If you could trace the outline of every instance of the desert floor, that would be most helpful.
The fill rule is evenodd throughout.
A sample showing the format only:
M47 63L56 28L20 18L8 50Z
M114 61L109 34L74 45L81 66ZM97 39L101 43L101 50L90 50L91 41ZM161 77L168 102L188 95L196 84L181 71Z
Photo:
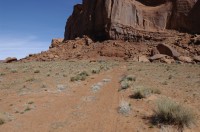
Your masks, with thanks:
M5 64L0 62L0 131L3 132L87 132L169 132L176 131L176 126L162 125L153 125L150 121L156 107L156 101L162 98L169 98L193 110L197 119L195 124L191 125L190 128L184 128L184 132L200 132L200 65L194 64L176 64L148 63L109 61L56 61L54 62L44 62L18 63ZM140 87L152 88L159 90L161 94L151 94L142 99L136 99L132 98L134 90ZM134 80L130 84L129 88L121 90L120 80L127 75L134 76ZM120 113L119 108L122 101L129 103L131 110L126 114ZM71 81L71 78L84 71L89 74L84 81Z

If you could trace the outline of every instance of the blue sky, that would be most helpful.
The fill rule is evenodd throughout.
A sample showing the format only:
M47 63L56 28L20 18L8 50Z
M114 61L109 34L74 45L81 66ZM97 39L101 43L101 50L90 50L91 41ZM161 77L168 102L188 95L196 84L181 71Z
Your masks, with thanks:
M69 16L72 12L74 4L81 3L81 0L0 0L0 60L4 59L7 57L16 57L19 59L33 53L38 53L42 51L47 50L51 42L52 38L64 38L64 30L66 21Z

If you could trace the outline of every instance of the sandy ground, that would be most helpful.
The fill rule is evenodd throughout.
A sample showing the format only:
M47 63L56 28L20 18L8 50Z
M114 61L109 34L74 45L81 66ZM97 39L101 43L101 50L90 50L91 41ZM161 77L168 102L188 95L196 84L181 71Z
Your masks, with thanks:
M163 97L168 97L194 110L196 114L197 119L196 123L189 128L184 128L184 132L200 132L200 125L200 69L200 65L182 64L173 64L169 65L160 63L140 63L136 62L100 61L95 62L83 61L60 61L56 62L39 62L6 64L0 63L0 117L4 122L0 127L0 132L77 132L81 131L86 132L165 132L177 131L174 126L153 126L148 118L152 116L156 100ZM143 99L136 99L130 98L134 89L140 86L159 89L162 94L153 94ZM131 87L125 90L119 91L120 87L119 80L125 75L135 75L136 81L132 82ZM129 102L131 109L130 113L126 115L120 114L118 110L119 105L122 100ZM73 82L69 79L82 71L86 71L89 75L84 81L77 81ZM92 71L100 68L100 73L94 75Z

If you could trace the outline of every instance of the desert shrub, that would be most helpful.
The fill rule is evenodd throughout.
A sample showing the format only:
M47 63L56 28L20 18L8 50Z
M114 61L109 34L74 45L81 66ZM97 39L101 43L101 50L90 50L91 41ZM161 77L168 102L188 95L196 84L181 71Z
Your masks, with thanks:
M126 89L130 87L130 85L128 81L123 81L119 84L121 85L121 89Z
M27 108L23 111L26 112L31 110L31 108L29 107L25 107Z
M6 74L4 73L0 73L0 76L4 76Z
M161 91L158 89L149 88L143 87L138 87L140 88L136 88L134 91L132 96L131 97L136 99L140 99L145 98L150 95L153 94L161 94Z
M67 86L60 84L58 85L57 86L57 90L61 92L62 91L66 90L67 88Z
M47 77L51 76L50 75L50 73L47 73Z
M32 77L33 78L30 78L26 79L26 82L32 82L36 80L36 79Z
M132 75L126 75L124 76L123 76L121 80L120 81L120 82L125 81L136 81L136 76Z
M131 106L129 102L124 100L121 100L119 105L118 112L124 115L125 115L129 114L131 110Z
M94 74L99 74L100 73L100 69L93 69L92 72Z
M195 123L195 116L192 110L181 105L182 104L177 103L170 99L164 98L159 100L158 99L156 106L157 104L157 108L154 111L154 116L153 114L152 118L153 116L152 121L154 124L159 124L161 123L169 125L176 125L180 128L183 128L185 126L189 127L191 124Z
M15 69L11 69L12 74L13 73L17 73L17 70Z
M40 73L40 70L35 70L34 73Z
M125 89L129 88L131 83L134 81L136 81L136 77L133 75L129 75L122 77L122 79L120 81L121 89L120 87L119 91Z
M78 80L84 81L87 77L88 76L90 75L86 72L84 71L80 73L74 77L71 77L71 81L73 82L74 81L80 81Z
M34 102L32 101L30 101L26 104L34 104Z
M160 90L155 88L151 88L151 93L154 94L161 94L161 91Z
M5 120L1 118L0 119L0 125L3 125L5 122Z

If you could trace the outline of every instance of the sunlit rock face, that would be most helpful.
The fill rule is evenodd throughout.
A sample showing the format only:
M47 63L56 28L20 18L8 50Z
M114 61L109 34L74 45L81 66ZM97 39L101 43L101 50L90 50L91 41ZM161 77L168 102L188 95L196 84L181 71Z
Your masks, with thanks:
M195 33L199 33L200 31L198 23L199 23L199 14L200 10L199 1L193 0L83 0L82 4L75 5L73 13L68 19L66 24L65 35L65 40L72 39L78 37L82 37L83 35L87 35L92 38L97 40L114 39L133 40L137 40L141 36L147 35L152 33L156 33L165 31L165 29L174 29L180 31L185 31Z

